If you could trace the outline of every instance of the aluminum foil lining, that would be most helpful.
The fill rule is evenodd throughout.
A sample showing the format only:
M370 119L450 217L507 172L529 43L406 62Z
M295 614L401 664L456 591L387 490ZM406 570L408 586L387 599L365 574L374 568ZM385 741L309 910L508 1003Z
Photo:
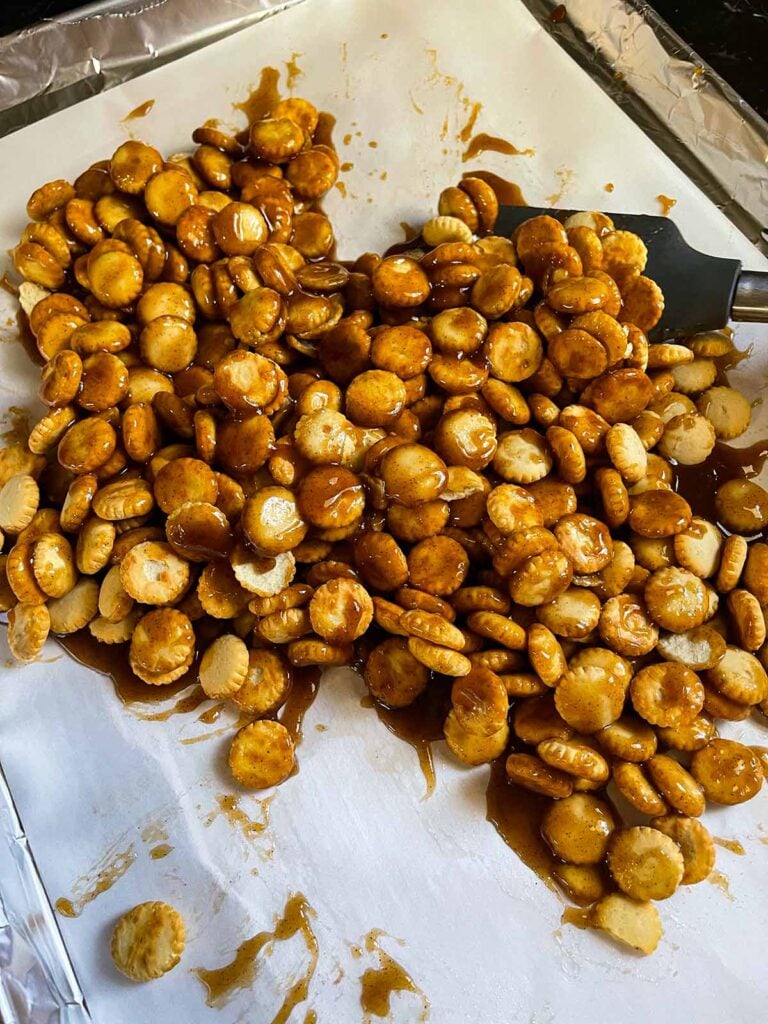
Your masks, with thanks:
M258 21L300 0L183 0L101 0L0 39L0 135L4 135L81 100L141 74Z
M0 767L0 1019L6 1024L91 1024L91 1018L61 937L4 775Z
M549 32L652 139L763 252L768 252L768 124L681 40L643 0L567 0L565 15L552 0L509 0L525 3ZM252 24L302 0L216 0L162 0L131 2L104 0L0 39L0 135L8 134L32 122ZM0 769L0 1018L7 1024L89 1024L92 1020L66 951L8 787Z
M565 7L550 0L509 0L524 3L554 37L762 252L768 252L768 124L642 0L569 0ZM97 92L105 90L303 0L217 0L160 0L131 2L104 0L0 39L0 136Z

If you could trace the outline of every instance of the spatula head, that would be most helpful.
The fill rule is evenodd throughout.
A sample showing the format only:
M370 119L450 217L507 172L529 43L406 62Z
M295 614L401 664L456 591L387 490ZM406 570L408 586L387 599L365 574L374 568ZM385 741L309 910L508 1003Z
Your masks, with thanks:
M648 249L648 260L645 274L658 283L664 293L665 307L661 322L649 333L653 341L724 327L729 322L736 284L741 270L740 261L702 254L688 245L674 222L666 217L634 214L610 214L616 228L633 232L642 238ZM576 211L546 208L501 206L495 231L499 234L510 235L519 224L534 216L545 215L564 221Z

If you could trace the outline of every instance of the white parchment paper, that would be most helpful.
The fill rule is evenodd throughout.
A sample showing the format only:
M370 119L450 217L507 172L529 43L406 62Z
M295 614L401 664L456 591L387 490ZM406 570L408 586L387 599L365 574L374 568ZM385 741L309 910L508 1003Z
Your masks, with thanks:
M763 1020L768 990L764 953L768 930L768 795L741 807L706 815L714 834L741 840L746 857L718 849L718 867L728 881L682 889L661 908L666 934L655 956L643 960L620 951L599 936L559 925L562 904L508 849L485 819L486 768L463 771L436 748L438 788L427 802L415 754L360 706L363 683L348 669L327 674L306 722L298 773L275 792L267 829L250 840L217 811L217 796L233 791L226 769L227 735L188 745L180 741L220 728L199 723L194 713L148 723L120 706L108 681L68 660L52 643L39 664L3 668L0 692L0 756L50 898L77 898L109 864L128 865L123 875L74 919L61 919L62 933L97 1024L158 1024L165 1021L269 1024L308 956L298 936L261 959L254 982L219 1009L209 1009L193 968L224 966L243 940L270 927L291 893L302 891L314 909L320 960L307 997L290 1018L293 1024L314 1008L321 1024L362 1022L359 977L379 959L350 950L372 927L386 931L382 944L408 971L429 1000L435 1024L550 1022ZM294 55L303 72L294 89L337 115L336 145L353 168L343 175L348 197L334 191L325 204L338 229L340 256L382 248L401 237L400 222L420 223L433 211L438 192L468 169L483 167L519 183L530 203L657 213L659 193L678 199L673 214L690 242L705 251L741 258L750 269L768 267L765 260L557 47L516 0L388 0L309 0L256 26L0 141L0 250L11 248L24 224L24 204L31 189L51 177L72 177L92 161L109 155L130 130L169 153L186 148L192 129L209 117L238 120L231 103L243 98L265 64L282 68ZM117 915L148 898L173 902L188 921L188 945L180 967L158 982L137 987L115 974L108 955L109 936ZM38 374L13 340L13 301L0 291L1 405L31 405ZM460 134L476 101L483 104L475 128L536 151L532 157L486 154L462 164ZM392 1021L416 1022L423 1007L417 996L406 991L392 998ZM766 357L758 354L735 375L755 393L766 374ZM737 330L739 346L768 344L766 329L746 326ZM741 723L724 732L768 743L768 731ZM156 101L148 117L125 126L120 119L150 97ZM148 856L162 831L173 851L161 861ZM252 818L260 817L259 801L243 793L239 807ZM758 406L754 435L765 434L766 412Z

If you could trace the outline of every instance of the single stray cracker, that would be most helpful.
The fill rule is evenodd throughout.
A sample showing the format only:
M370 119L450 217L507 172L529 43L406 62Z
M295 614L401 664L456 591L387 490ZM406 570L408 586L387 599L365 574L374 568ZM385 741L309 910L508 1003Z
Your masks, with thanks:
M113 933L111 943L111 954L116 967L131 980L143 982L159 978L178 964L185 945L185 926L182 918L171 905L153 900L134 907L120 918Z

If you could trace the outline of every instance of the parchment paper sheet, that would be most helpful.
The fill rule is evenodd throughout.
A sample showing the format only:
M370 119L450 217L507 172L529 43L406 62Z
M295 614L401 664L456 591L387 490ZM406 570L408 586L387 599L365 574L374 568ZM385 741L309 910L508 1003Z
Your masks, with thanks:
M255 984L218 1011L205 1007L203 986L189 970L229 963L242 940L271 925L291 892L303 891L312 906L321 959L306 1002L291 1017L292 1024L314 1007L320 1024L361 1022L359 975L378 960L349 951L373 927L389 934L382 942L426 993L435 1024L550 1022L763 1020L768 992L764 952L768 931L767 796L706 818L714 833L743 841L746 857L718 850L718 868L728 876L730 893L706 883L680 891L661 908L666 934L655 956L643 960L621 952L594 934L559 926L561 903L506 847L484 818L487 769L463 771L436 749L438 788L427 802L415 755L359 705L363 684L347 669L328 674L305 725L299 773L276 791L267 830L249 841L220 814L206 825L218 795L232 791L226 768L227 735L186 746L179 740L215 730L189 715L148 723L120 706L108 681L75 665L52 644L39 664L1 669L0 756L50 898L72 897L77 879L122 853L131 866L76 919L61 919L62 933L97 1024L159 1024L166 1021L269 1024L307 955L298 937L263 959ZM207 118L236 119L233 109L267 64L282 68L294 53L303 72L294 89L338 116L335 138L343 161L355 165L343 178L349 196L333 193L325 204L338 229L340 256L351 256L401 238L400 221L418 224L433 211L439 190L470 168L485 167L519 183L530 202L657 213L660 192L679 200L672 213L691 243L706 251L739 257L753 270L768 263L557 47L515 0L422 0L417 5L403 0L309 0L264 22L0 141L0 250L11 248L24 224L24 203L32 188L51 177L73 176L92 161L109 155L130 130L169 153L186 148L191 130ZM116 917L136 902L163 898L178 907L188 923L188 945L181 965L163 980L139 987L121 979L110 965L107 942ZM2 406L29 405L38 376L4 325L0 353ZM463 165L458 137L476 100L484 104L474 130L506 137L535 157L484 155ZM421 1001L407 992L393 997L392 1021L418 1021ZM147 826L162 826L174 851L163 860L150 860ZM736 375L756 388L767 372L764 353ZM766 329L738 328L739 346L766 344ZM768 733L752 725L735 725L728 734L768 743ZM141 122L120 123L129 111L151 97L155 107ZM0 291L0 324L13 317L13 301ZM259 802L243 794L241 808L256 818ZM766 412L757 407L755 436L765 432Z

